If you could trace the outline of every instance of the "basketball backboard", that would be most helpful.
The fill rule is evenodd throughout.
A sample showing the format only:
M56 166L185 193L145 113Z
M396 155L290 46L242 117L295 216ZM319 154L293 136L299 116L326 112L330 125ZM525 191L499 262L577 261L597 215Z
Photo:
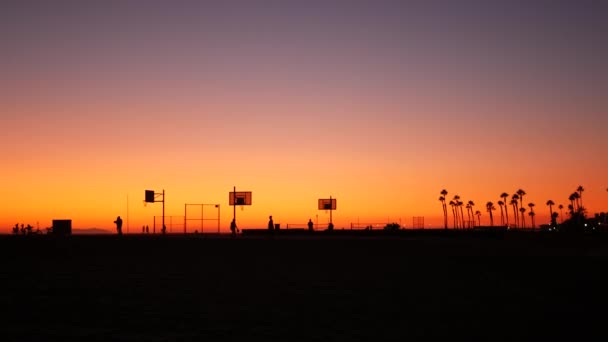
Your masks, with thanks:
M336 210L337 206L337 200L332 198L333 199L319 199L318 202L318 209L321 210Z
M145 190L145 202L148 203L154 203L155 201L155 194L154 190Z
M251 205L252 203L252 192L250 191L240 191L238 192L229 192L229 205Z

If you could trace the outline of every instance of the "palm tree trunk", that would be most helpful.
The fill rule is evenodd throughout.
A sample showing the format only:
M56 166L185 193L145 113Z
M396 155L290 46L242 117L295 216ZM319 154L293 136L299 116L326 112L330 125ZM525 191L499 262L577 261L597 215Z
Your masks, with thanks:
M462 206L460 206L461 218L462 225L460 226L464 229L465 227L464 220L464 216L462 208Z
M509 224L508 213L508 209L506 199L505 197L505 211L506 223L507 227Z
M444 229L448 230L448 216L447 207L444 201L442 204L444 215Z

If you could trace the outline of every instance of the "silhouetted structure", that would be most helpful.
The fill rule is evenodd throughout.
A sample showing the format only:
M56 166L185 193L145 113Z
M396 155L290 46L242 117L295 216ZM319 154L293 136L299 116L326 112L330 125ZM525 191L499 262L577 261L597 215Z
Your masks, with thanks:
M122 235L122 224L123 222L120 216L118 216L116 220L114 222L116 225L117 233L118 235Z
M70 220L53 220L52 223L52 233L59 236L70 235L72 231L72 221Z
M269 216L268 226L268 230L271 231L275 230L274 229L274 225L273 221L272 216Z
M332 222L330 222L327 229L330 231L333 231L334 226Z
M149 234L149 226L147 225L146 224L145 229L146 234Z
M311 219L310 218L307 224L308 225L308 229L309 231L313 231L313 223Z

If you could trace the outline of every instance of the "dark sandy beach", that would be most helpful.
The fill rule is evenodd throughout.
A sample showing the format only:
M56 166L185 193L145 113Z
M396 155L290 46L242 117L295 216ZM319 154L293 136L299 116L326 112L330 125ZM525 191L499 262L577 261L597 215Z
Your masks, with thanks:
M73 236L61 239L48 236L20 237L0 236L1 276L0 280L1 332L4 341L82 341L293 340L401 340L475 338L487 340L605 339L607 329L603 328L608 301L607 260L601 257L579 257L587 255L607 255L608 240L605 236L568 238L533 234L502 236L466 234L462 236L425 234L384 237L380 236L255 236L239 238L191 236Z

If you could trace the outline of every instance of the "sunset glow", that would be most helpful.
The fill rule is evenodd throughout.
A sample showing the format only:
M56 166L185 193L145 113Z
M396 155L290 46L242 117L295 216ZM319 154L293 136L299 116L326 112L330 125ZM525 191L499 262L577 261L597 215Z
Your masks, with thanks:
M16 222L49 227L52 219L72 219L74 227L114 230L113 220L120 214L132 234L161 214L161 204L143 205L144 190L166 191L166 215L184 216L184 203L221 204L221 230L227 233L232 214L227 195L234 188L253 192L253 205L236 211L239 228L264 228L269 214L282 226L306 223L310 218L325 228L330 214L316 209L318 198L337 198L338 208L333 214L336 228L350 228L351 223L400 223L411 229L413 216L424 216L426 227L443 227L439 192L443 189L477 205L483 226L490 223L484 204L521 189L526 191L525 203L535 202L536 224L549 223L548 199L567 207L569 195L580 185L584 186L583 201L589 214L608 210L607 141L608 113L608 42L605 5L588 2L553 2L549 5L433 2L418 5L396 2L314 2L258 4L249 1L218 4L179 2L127 2L93 6L83 3L4 4L0 6L2 54L0 61L0 150L1 161L0 232L7 233Z

